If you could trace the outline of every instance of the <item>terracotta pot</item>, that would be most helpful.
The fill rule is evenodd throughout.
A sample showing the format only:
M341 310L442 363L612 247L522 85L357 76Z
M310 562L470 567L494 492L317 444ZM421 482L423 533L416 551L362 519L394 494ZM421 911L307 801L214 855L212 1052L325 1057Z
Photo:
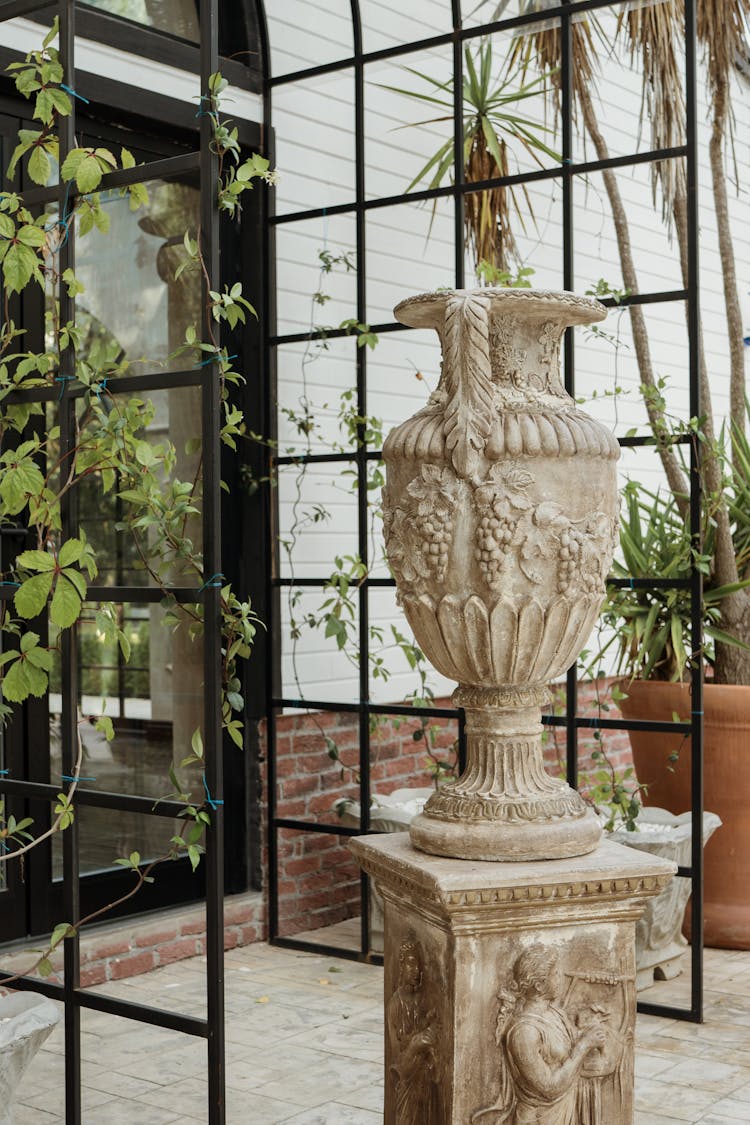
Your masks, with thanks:
M750 949L750 784L746 781L750 735L750 686L706 684L704 694L704 806L721 817L722 827L705 848L704 901L705 944L719 948ZM691 807L691 742L689 736L630 731L637 780L650 786L644 803L661 806L677 815ZM691 711L689 685L651 681L635 681L622 684L629 697L619 704L626 719L670 721L674 712L688 722ZM680 760L671 763L667 757L676 750Z

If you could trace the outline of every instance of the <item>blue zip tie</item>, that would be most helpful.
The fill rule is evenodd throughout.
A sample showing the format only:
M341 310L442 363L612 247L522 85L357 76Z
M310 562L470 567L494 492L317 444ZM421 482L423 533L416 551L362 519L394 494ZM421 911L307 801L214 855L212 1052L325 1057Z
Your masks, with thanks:
M203 583L203 585L199 588L198 593L200 593L208 587L221 588L222 584L223 584L221 580L226 578L221 572L213 575Z
M700 710L702 711L691 711L691 715L696 716L702 716L704 715L704 711Z
M206 803L215 811L219 806L223 806L224 802L223 800L216 800L212 798L206 779L205 772L202 775L202 780L206 795Z
M228 362L234 359L238 358L237 353L226 357L219 355L218 353L208 358L197 365L198 368L204 367L214 362Z
M60 88L73 97L79 100L88 105L91 102L87 98L79 94L73 89L64 83L60 83Z
M64 393L65 387L65 382L68 381L75 380L76 376L72 375L59 375L55 377L55 381L61 383L61 388L59 397L59 401L62 401Z
M44 229L49 231L59 226L64 229L64 234L55 252L57 253L66 243L69 236L69 226L73 213L68 211L68 205L72 182L71 180L67 186L63 209L63 216L47 225Z
M5 586L11 586L17 588L20 586L20 583L12 581L1 581L0 585Z
M9 775L10 771L9 769L2 769L4 770L0 770L0 775L4 776Z
M71 782L78 782L83 781L94 782L98 779L95 777L90 777L80 776L76 777L71 775L61 774L61 780Z
M102 392L106 390L107 386L107 377L105 376L100 382L92 388L100 404L101 404L101 398Z
M200 103L198 110L196 113L195 117L198 118L202 116L215 116L217 111L213 108L209 110L204 109L202 103L206 101L212 102L213 95L209 94L201 95L199 99Z

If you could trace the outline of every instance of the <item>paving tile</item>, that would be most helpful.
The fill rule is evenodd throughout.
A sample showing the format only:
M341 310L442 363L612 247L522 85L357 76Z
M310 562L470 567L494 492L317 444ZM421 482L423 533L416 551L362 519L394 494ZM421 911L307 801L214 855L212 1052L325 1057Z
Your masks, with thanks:
M314 954L256 945L227 954L227 1104L229 1125L367 1125L382 1122L382 969ZM706 950L706 1022L702 1026L653 1016L638 1016L636 1033L636 1125L700 1124L705 1125L750 1125L750 953ZM92 1012L84 1012L82 1043L86 1125L206 1125L205 1043L170 1031ZM185 1012L201 1010L205 999L205 958L197 958L94 990L143 1003ZM59 1102L64 1063L64 1036L58 1027L26 1073L13 1125L63 1125ZM643 997L652 1002L686 1004L688 977L650 987Z
M384 1101L384 1087L382 1082L365 1086L353 1091L339 1095L339 1100L349 1106L374 1111L382 1116Z
M370 1062L316 1052L320 1058L313 1068L293 1073L280 1080L259 1087L258 1092L266 1096L287 1099L302 1107L314 1106L321 1102L334 1099L343 1091L377 1081L382 1073L382 1062Z
M743 1086L745 1077L742 1068L703 1058L691 1059L678 1063L659 1075L659 1080L691 1088L695 1087L722 1095L730 1094L733 1090Z
M707 1117L698 1119L702 1122L709 1119L711 1114L724 1120L729 1120L733 1122L741 1122L746 1125L750 1119L747 1102L738 1101L731 1097L721 1099L712 1106Z
M284 1120L285 1125L382 1125L382 1112L369 1112L365 1110L349 1106L339 1102L328 1102L318 1107L304 1111Z
M715 1112L709 1112L708 1114L696 1119L703 1125L737 1125L737 1119L714 1113Z
M23 1104L16 1103L14 1107L13 1121L13 1125L64 1125L64 1119L60 1116L42 1111L37 1108Z

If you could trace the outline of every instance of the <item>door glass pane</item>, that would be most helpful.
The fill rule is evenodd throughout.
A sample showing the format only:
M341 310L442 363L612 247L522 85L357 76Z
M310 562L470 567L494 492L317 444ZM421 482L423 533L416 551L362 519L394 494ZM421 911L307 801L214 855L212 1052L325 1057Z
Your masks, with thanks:
M184 791L200 804L204 794L201 771L195 766L182 767L181 763L191 752L192 732L203 725L202 640L190 638L188 624L189 606L184 611L185 620L176 630L165 623L165 611L160 604L132 603L114 607L118 627L127 635L131 660L124 661L120 647L104 631L93 604L86 607L79 630L79 702L78 725L82 755L81 775L87 788L154 798L170 796L169 770L173 765ZM144 862L166 852L171 833L180 831L186 822L88 807L79 819L81 873L86 874L112 867L114 860L138 850ZM62 702L59 690L59 671L54 670L49 698L51 723L50 774L55 782L61 775L60 723ZM53 872L56 879L62 876L62 845L59 833L53 840ZM109 741L93 723L103 713L111 719L115 737Z
M83 0L85 6L94 8L170 34L174 36L195 42L199 42L199 33L197 12L195 0Z
M106 236L94 231L77 241L76 275L86 289L77 299L77 323L84 336L79 353L111 363L127 362L126 374L134 375L187 368L194 362L188 354L170 358L185 339L186 328L200 323L200 282L197 270L188 270L175 277L187 255L182 241L186 233L195 238L199 222L199 189L186 183L156 181L148 182L149 203L132 212L128 199L116 191L100 193L100 202L110 221Z

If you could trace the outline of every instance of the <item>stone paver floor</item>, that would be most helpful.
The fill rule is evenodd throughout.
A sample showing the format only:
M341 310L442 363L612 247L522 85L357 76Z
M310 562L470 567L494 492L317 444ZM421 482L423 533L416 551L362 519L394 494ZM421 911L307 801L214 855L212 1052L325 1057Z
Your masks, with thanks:
M375 1125L382 1121L382 969L329 957L256 945L227 953L227 1039L228 1119L231 1125ZM666 1122L700 1122L704 1125L750 1125L750 953L706 950L706 1021L704 1025L639 1015L637 1031L637 1125L661 1125ZM83 1013L84 1122L88 1125L205 1125L205 1044L176 1033L96 1013ZM97 989L108 994L199 1015L203 1009L205 963L200 957ZM24 1080L14 1125L51 1125L62 1122L63 1038L59 1027L31 1066ZM688 985L685 977L659 985L642 994L643 998L685 1005Z

